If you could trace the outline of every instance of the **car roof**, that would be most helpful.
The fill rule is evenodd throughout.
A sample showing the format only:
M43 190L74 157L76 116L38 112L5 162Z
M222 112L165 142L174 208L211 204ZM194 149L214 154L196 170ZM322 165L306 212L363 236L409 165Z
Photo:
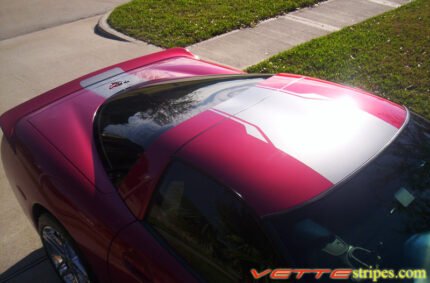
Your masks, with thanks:
M94 140L94 129L93 124L97 111L106 101L110 97L132 85L144 82L149 85L162 80L170 80L187 77L226 74L235 74L239 72L227 68L195 59L190 53L175 49L146 56L106 68L94 74L90 74L66 84L45 94L50 98L56 97L46 105L36 103L39 110L35 111L28 116L29 122L53 145L91 182L96 185L97 189L104 192L115 192L109 179L105 178L106 174L97 152ZM63 95L64 91L68 95Z
M179 157L204 171L235 191L262 216L294 208L316 198L347 178L376 156L396 137L407 120L408 111L403 107L360 90L301 76L280 74L265 80L244 92L176 126L169 135L169 139L174 139L197 127L201 130L176 153Z

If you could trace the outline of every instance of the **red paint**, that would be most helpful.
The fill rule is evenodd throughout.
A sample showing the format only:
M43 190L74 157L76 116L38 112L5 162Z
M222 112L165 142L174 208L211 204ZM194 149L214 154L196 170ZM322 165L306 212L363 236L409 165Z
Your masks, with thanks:
M171 253L167 251L141 223L137 222L126 228L117 236L112 244L111 252L109 256L109 272L111 275L111 282L182 282L193 283L198 281Z
M310 168L286 154L274 149L272 145L248 135L243 125L211 111L204 112L182 123L161 135L146 151L117 190L110 182L102 166L94 146L93 133L93 116L105 98L80 86L81 81L117 67L141 79L149 80L148 84L163 80L202 75L223 74L236 74L242 71L198 60L185 49L171 49L114 65L84 76L45 93L4 113L0 118L0 124L4 133L1 149L4 167L15 194L26 215L35 223L34 207L42 207L56 218L72 236L100 282L138 282L149 280L156 282L192 282L197 281L189 270L160 244L141 222L144 217L153 192L172 158L179 157L195 165L242 195L243 199L261 215L292 207L314 197L333 185ZM262 83L260 87L281 88L299 93L315 92L328 97L346 95L356 98L363 109L398 127L403 123L405 115L404 109L381 98L334 84L308 78L296 81L300 76L284 74ZM335 273L338 278L346 275Z
M105 175L103 166L98 158L94 158L93 152L96 152L93 136L93 118L98 108L106 99L86 89L82 89L64 98L54 102L29 116L30 123L68 159L92 183L96 185L96 176ZM155 81L200 75L230 73L230 70L224 70L190 58L178 57L156 62L148 66L140 67L128 73L149 81ZM110 181L106 178L99 180L97 188L101 191L105 191L109 186ZM109 89L111 85L107 84L105 88Z
M150 81L158 81L199 75L228 74L239 73L231 68L214 65L197 60L192 54L182 49L172 49L132 60L109 67L84 76L32 99L4 113L0 118L0 125L5 133L2 142L2 158L7 177L24 212L34 224L34 207L39 206L53 215L65 228L71 234L99 282L108 282L113 278L129 278L128 282L141 282L133 275L134 271L125 266L122 255L117 261L112 253L111 273L108 272L108 255L111 244L116 234L137 220L108 179L94 147L93 134L93 117L99 107L106 99L81 87L81 81L116 67ZM152 258L151 253L157 253L157 260L147 264L155 278L172 278L179 282L186 278L189 283L193 277L185 271L178 272L176 277L172 275L180 266L168 252L160 253L161 247L149 249L142 242L142 249L137 252L139 258ZM115 245L116 250L124 251L130 247L130 243L117 241ZM142 231L135 235L134 244L139 239L152 237L146 232ZM161 168L156 166L158 156L151 159L151 168ZM164 262L172 262L170 269ZM157 177L160 171L153 174Z
M332 186L330 182L309 167L288 155L276 149L273 145L264 142L247 134L244 126L230 119L227 119L213 127L188 143L183 149L178 152L179 157L190 162L198 168L206 172L227 186L233 188L258 214L262 215L287 209L302 203L318 195Z
M21 121L16 128L16 155L7 141L3 139L2 148L2 157L10 183L18 185L26 195L27 199L23 199L15 189L16 196L24 212L35 225L33 211L34 205L39 205L55 216L66 229L71 234L81 250L90 263L93 270L99 276L99 280L103 282L108 281L106 269L106 260L111 240L120 229L135 219L123 202L118 196L111 184L104 190L111 193L105 193L95 190L94 185L87 180L58 150L48 143L35 129L32 125L25 121ZM97 176L98 181L106 176Z
M160 73L161 75L154 74L150 79L162 79L176 70L185 75L191 76L198 75L221 74L233 74L240 73L240 71L227 67L212 64L197 60L194 55L183 48L173 48L167 50L151 54L113 65L85 75L65 84L51 90L15 107L1 115L0 120L4 134L13 143L13 132L14 126L20 118L55 101L82 89L80 82L84 80L112 69L118 67L122 69L126 72L161 61L174 58L187 58L195 63L188 66L173 64L169 67L166 67L164 71Z
M381 119L399 129L404 123L407 115L405 108L390 101L363 91L358 89L353 88L322 80L306 77L301 78L296 75L285 74L281 74L272 77L262 82L257 86L264 88L272 89L290 94L317 94L328 98L335 99L346 97L350 97L356 102L358 107L364 111Z
M259 87L271 89L276 90L281 90L291 84L303 77L291 76L285 76L275 75L261 82L257 85Z
M158 181L174 154L187 142L192 139L205 130L215 125L225 118L211 111L205 111L185 121L168 131L164 133L145 151L143 156L131 171L120 186L119 191L122 196L131 210L139 219L143 219L152 193L156 186Z

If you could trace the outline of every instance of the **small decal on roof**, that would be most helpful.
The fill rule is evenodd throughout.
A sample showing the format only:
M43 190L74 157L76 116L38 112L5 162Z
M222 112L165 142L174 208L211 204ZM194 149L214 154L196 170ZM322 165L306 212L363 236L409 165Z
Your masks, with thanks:
M105 98L108 98L118 92L136 84L141 83L148 80L132 74L126 73L120 68L115 68L105 72L84 80L80 83L82 87L92 92Z
M116 81L111 83L109 87L109 89L112 89L120 86L124 84L130 83L130 81L129 80L125 80L123 81Z
M104 72L91 77L81 81L80 84L83 88L87 88L87 87L99 82L118 75L124 73L124 72L125 71L118 67L111 69Z

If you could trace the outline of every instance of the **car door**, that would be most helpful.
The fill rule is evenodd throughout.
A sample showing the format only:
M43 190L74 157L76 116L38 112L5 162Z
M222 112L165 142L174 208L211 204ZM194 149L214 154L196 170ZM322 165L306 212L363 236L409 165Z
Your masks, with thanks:
M276 258L269 241L253 213L233 190L225 187L205 174L179 160L174 160L168 167L152 196L151 202L143 220L136 222L123 230L113 242L109 259L111 277L113 282L194 282L198 281L211 282L244 282L251 281L250 268L262 269L273 268Z

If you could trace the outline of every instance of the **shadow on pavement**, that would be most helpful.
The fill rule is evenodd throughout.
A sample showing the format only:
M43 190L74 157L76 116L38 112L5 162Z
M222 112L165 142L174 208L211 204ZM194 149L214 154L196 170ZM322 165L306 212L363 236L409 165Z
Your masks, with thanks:
M44 250L45 249L41 248L35 251L34 251L22 259L3 273L0 276L0 282L16 282L20 283L29 282L44 282L61 283L46 255Z

